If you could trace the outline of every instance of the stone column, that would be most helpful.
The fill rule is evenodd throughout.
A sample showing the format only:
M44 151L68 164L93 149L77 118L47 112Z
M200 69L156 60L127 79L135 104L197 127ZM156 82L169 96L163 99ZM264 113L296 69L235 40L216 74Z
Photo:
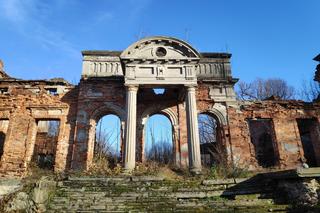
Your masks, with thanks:
M191 172L197 174L201 173L201 163L200 144L199 133L198 124L197 109L195 91L195 87L193 86L187 86L186 106L187 120L188 143L189 161L189 167Z
M125 134L124 155L124 168L125 172L129 172L133 170L135 167L135 162L136 140L136 112L137 96L137 92L138 88L137 86L129 85L128 87L127 85L126 106L126 123Z

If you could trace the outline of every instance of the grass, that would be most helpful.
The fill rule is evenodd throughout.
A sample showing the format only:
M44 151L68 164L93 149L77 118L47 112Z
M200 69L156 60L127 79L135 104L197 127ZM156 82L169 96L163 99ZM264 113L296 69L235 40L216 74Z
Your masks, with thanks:
M252 172L245 168L241 168L234 166L226 165L228 166L221 165L217 164L219 165L214 165L210 168L208 176L210 178L220 179L235 178L244 178L251 177L255 175L256 174Z

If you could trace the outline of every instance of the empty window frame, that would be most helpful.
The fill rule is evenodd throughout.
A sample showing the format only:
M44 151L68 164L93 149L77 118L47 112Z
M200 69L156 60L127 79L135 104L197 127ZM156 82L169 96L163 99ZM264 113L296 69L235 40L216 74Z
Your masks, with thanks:
M249 125L251 142L253 144L255 152L255 155L259 165L260 166L265 168L275 166L277 159L275 137L275 135L273 123L271 119L249 119L248 121Z
M38 120L37 123L37 131L35 145L33 155L33 160L37 165L39 167L45 169L53 169L54 167L55 158L56 150L58 139L59 134L60 122L59 120Z
M315 148L319 147L320 140L319 125L319 124L316 118L308 118L304 119L297 119L298 128L299 128L300 137L302 145L304 152L304 156L306 160L306 162L310 167L314 167L318 165L317 161L317 149ZM319 159L320 157L320 156L318 156ZM320 154L319 152L318 155Z

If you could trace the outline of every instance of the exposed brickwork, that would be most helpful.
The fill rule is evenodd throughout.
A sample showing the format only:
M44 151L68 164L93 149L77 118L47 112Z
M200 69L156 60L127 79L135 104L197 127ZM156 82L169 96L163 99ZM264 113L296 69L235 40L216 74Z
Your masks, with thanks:
M7 119L9 123L7 128L3 152L1 159L1 171L7 174L20 174L24 172L28 165L32 157L36 139L37 127L36 121L39 119L55 119L59 120L63 123L62 128L58 137L58 144L56 147L57 153L55 170L64 170L67 162L66 158L68 154L68 145L70 141L68 127L70 128L69 115L69 109L73 107L73 100L71 94L75 87L64 82L42 81L25 81L8 78L0 81L0 88L7 88L6 92L0 95L0 119ZM64 92L57 95L48 94L48 87L64 88Z
M72 85L61 79L30 81L14 79L5 74L1 67L0 86L0 130L3 147L1 153L0 173L7 175L23 175L34 155L40 152L51 153L55 155L54 171L62 171L72 169L87 169L92 164L96 125L100 118L109 114L116 114L121 119L121 142L124 142L124 133L126 114L126 89L123 76L111 76L96 78L83 78L77 87ZM230 78L206 81L203 73L196 88L196 96L198 113L206 113L215 117L218 123L219 142L224 146L229 161L240 167L247 167L251 169L262 169L258 162L256 151L250 137L259 136L249 128L248 119L269 119L271 123L275 161L275 167L282 168L293 168L301 165L305 160L305 155L301 140L297 119L306 118L315 120L310 135L317 164L320 165L320 132L319 128L320 114L320 103L306 103L299 101L290 101L272 100L257 102L239 102L234 99L232 87L236 80ZM182 85L168 85L164 94L156 95L150 85L139 86L137 98L137 133L136 156L137 161L144 161L144 129L147 118L158 113L167 116L173 125L173 133L174 161L177 166L187 167L188 163L188 142L185 99L187 89ZM39 120L59 120L59 133L57 137L51 138L37 132Z
M275 133L275 144L274 145L276 153L275 154L279 156L279 162L277 162L281 168L294 168L301 165L302 161L304 158L304 153L301 142L300 135L296 119L301 118L317 118L319 123L320 113L320 105L315 103L314 104L299 102L301 101L264 101L241 105L239 110L232 107L228 109L229 123L231 138L231 142L235 160L237 161L237 164L254 168L259 168L255 155L255 151L250 141L250 131L249 131L247 119L261 118L272 119ZM317 144L320 144L319 134L316 140ZM319 152L315 155L319 156Z

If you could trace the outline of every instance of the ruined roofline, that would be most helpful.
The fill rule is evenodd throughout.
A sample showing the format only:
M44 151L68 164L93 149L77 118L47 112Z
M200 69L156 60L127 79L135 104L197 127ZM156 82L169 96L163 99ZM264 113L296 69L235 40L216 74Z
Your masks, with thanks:
M292 99L288 100L238 100L238 104L244 107L253 106L258 107L262 109L269 105L276 104L283 105L287 105L287 107L292 108L314 107L320 108L320 103L314 102L306 102L302 100L299 100Z
M82 50L82 55L84 56L88 55L91 56L120 56L122 52L123 51L114 51L98 50L84 50L83 52Z
M116 51L98 50L84 50L83 52L82 50L82 55L85 56L109 56L120 57L122 51ZM223 52L200 52L201 58L231 58L232 54Z
M62 78L43 79L27 80L23 79L11 78L6 78L4 79L0 79L0 83L4 82L9 83L20 83L24 84L37 83L43 83L51 85L59 85L70 86L74 86L74 85L70 83L66 80Z
M29 83L37 83L35 82L42 83L58 85L73 86L73 85L63 78L42 79L37 79L33 80L27 79L21 79L12 77L5 72L4 69L4 64L2 60L0 58L0 83L4 82L11 83L13 82L26 84Z

